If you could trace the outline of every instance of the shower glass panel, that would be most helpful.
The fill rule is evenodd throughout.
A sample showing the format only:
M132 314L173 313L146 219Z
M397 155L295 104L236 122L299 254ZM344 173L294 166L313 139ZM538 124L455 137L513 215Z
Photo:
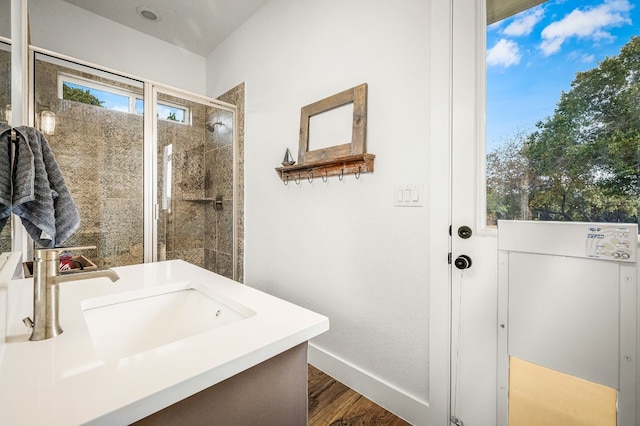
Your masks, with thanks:
M68 61L37 53L35 61L34 95L35 101L35 123L45 134L80 213L81 226L64 245L69 246L96 246L96 250L87 250L82 253L98 266L119 266L142 263L144 254L143 245L143 113L136 110L136 104L143 100L143 82L97 70ZM55 128L47 128L48 118L55 118Z
M0 122L7 123L11 120L10 114L11 94L11 58L10 45L6 43L0 42ZM11 251L11 223L13 219L9 218L2 230L0 230L0 253ZM0 35L4 36L6 31L4 18L0 25L2 28Z
M157 168L158 172L157 189L157 260L182 259L233 279L233 194L233 166L234 162L233 141L233 113L200 99L157 91Z

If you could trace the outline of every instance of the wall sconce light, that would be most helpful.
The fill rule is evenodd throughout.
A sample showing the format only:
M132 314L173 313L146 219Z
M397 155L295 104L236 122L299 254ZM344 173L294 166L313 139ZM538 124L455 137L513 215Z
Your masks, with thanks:
M8 105L6 105L4 112L6 122L10 127L12 124L12 108L10 104Z
M41 131L48 135L54 135L55 133L56 120L55 113L48 111L41 111L41 118L40 122L41 126Z

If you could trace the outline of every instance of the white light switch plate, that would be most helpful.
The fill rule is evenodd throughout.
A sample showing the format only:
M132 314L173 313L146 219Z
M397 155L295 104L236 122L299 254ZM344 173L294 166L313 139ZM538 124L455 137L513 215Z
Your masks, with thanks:
M423 207L424 188L423 185L413 184L408 184L406 185L394 185L394 206L399 207Z

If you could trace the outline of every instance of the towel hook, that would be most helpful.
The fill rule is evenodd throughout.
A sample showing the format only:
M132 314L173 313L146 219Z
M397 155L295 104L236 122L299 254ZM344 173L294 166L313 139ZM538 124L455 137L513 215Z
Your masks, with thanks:
M325 171L325 175L322 178L323 182L327 182L328 178L328 173L329 172Z
M358 171L359 172L355 173L354 174L357 180L358 178L359 180L361 173L361 168L359 165L358 170Z
M307 176L309 183L311 183L313 182L313 171L311 171L308 177Z
M342 168L340 173L338 177L341 182L343 179L344 168Z
M300 183L300 175L299 173L295 179L295 182L298 186Z

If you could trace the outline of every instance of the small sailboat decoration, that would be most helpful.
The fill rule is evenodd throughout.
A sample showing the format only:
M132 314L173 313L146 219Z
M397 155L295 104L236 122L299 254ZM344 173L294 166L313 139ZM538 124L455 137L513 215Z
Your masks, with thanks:
M290 166L295 164L295 162L289 149L288 147L285 153L284 159L282 163L283 166Z

